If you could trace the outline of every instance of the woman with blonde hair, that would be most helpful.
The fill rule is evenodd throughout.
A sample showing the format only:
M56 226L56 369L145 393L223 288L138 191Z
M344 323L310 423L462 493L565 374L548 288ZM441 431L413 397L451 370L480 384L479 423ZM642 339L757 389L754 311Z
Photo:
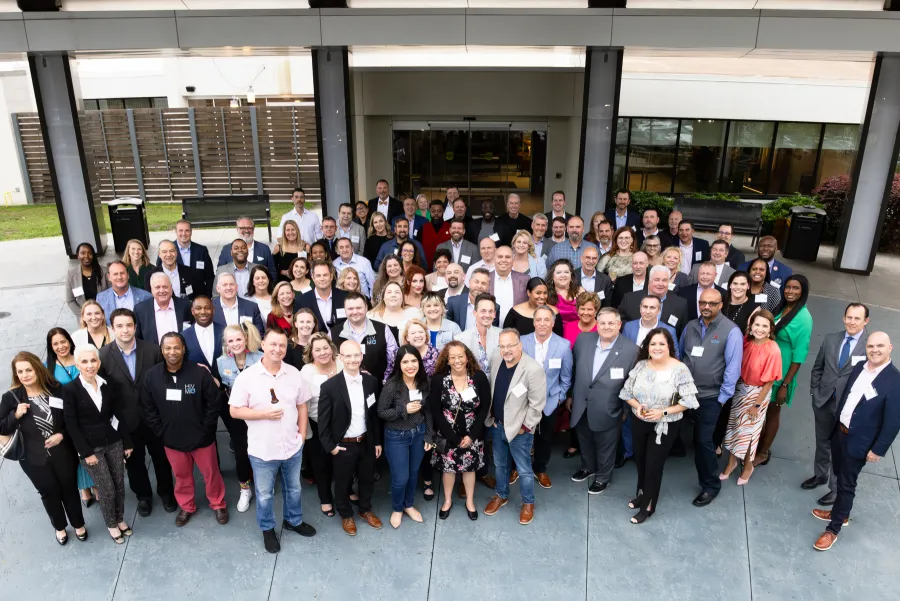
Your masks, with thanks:
M80 317L80 329L72 333L72 338L75 348L90 344L98 349L113 341L114 337L113 330L106 325L105 312L100 304L90 299L82 305Z
M351 291L359 293L364 295L361 289L359 274L355 268L347 266L343 268L338 275L336 285L338 289L349 292Z
M619 276L628 275L632 273L632 256L637 250L635 234L629 227L621 227L613 234L612 249L601 258L597 266L597 270L608 274L613 281Z
M421 307L429 334L430 344L439 351L457 335L462 332L460 327L454 322L446 318L446 306L443 298L439 294L428 292L423 298Z
M145 245L140 240L132 239L127 242L121 259L127 267L129 285L138 288L143 289L146 274L153 270Z
M690 285L690 280L687 275L680 271L682 260L682 250L676 246L672 246L665 249L662 254L662 264L668 268L670 272L669 282L669 289L674 290L680 287Z
M293 278L290 268L293 261L298 257L300 252L306 250L306 245L301 239L299 227L295 220L287 220L282 225L283 234L273 250L273 258L276 268L276 277L277 281L289 281Z
M366 241L363 253L364 257L369 260L370 264L374 265L379 252L383 244L393 237L393 232L384 215L376 211L371 217L369 226L367 232Z
M513 237L511 243L513 254L512 270L521 273L529 274L532 277L538 277L543 279L546 275L546 266L543 261L537 258L532 234L524 230L519 230Z
M579 334L597 331L597 316L601 306L601 302L599 297L596 293L584 291L577 295L576 300L576 309L578 320L567 323L563 329L563 337L570 342L571 347L573 350Z

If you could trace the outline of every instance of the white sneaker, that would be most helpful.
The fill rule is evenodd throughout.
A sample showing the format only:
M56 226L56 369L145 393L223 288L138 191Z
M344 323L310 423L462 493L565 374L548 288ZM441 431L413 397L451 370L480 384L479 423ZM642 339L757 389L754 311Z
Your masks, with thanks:
M239 500L237 506L237 511L242 513L248 511L250 506L250 502L253 496L253 492L252 488L241 488Z

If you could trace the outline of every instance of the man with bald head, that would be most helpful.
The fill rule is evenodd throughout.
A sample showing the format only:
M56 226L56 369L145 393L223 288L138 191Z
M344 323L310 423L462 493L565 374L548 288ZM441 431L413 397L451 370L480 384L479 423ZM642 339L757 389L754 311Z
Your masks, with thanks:
M510 246L512 241L512 237L520 230L531 232L532 220L521 212L521 200L518 194L513 193L508 196L506 204L507 212L497 217L494 230L497 237L495 241L498 246Z
M158 266L146 273L144 281L144 289L150 292L150 279L152 274L161 272L168 276L173 290L173 296L184 299L192 300L204 290L203 274L193 268L178 263L179 254L175 243L169 240L164 240L159 243L158 250Z
M832 469L837 482L837 497L831 510L813 509L812 516L829 523L814 545L817 551L826 551L834 544L843 526L848 523L855 496L858 477L865 464L879 462L890 449L900 429L900 372L891 362L892 345L889 336L883 332L874 332L866 339L866 361L858 363L852 370L837 407L838 420L831 438Z
M461 265L454 263L450 263L445 270L445 278L448 286L442 291L437 292L442 295L446 303L451 298L468 292L464 282L465 278L465 273Z
M257 264L253 263L249 258L248 244L242 239L235 239L231 245L231 262L219 266L216 271L216 277L215 288L218 288L218 281L221 274L231 274L237 282L237 293L239 297L246 298L246 296L250 282L250 272ZM276 272L270 271L270 275Z
M246 260L253 264L264 265L268 270L270 274L276 273L274 259L268 246L264 243L254 239L255 225L254 220L246 216L240 216L236 222L236 231L238 238L244 241L247 247ZM218 266L226 265L233 260L233 245L224 245L217 262Z
M722 407L734 394L735 386L740 375L743 350L742 335L738 327L721 313L722 295L717 289L704 289L699 298L700 318L688 322L681 335L679 346L683 361L693 375L700 407L690 413L694 428L695 461L701 493L692 501L695 506L702 507L711 503L720 491L721 485L713 437L716 424Z
M576 270L575 275L575 282L588 292L592 292L597 294L601 301L601 305L605 307L614 305L614 284L610 277L596 269L600 256L599 251L594 245L584 247L581 257L581 268Z
M618 306L627 294L638 291L646 293L649 285L648 269L649 265L649 258L646 253L639 251L632 254L632 273L627 275L618 276L614 285L614 291L613 306Z
M357 531L349 495L354 476L358 479L358 514L371 528L380 529L382 525L381 521L372 511L372 500L376 459L382 454L382 424L377 413L376 399L379 393L379 382L371 374L359 372L363 356L361 346L354 340L345 340L340 347L340 358L343 363L343 371L321 384L318 411L318 424L320 441L324 449L332 455L335 491L335 506L342 520L342 528L349 536L355 536Z
M464 283L468 286L472 275L477 269L482 268L492 273L495 268L495 254L498 245L493 238L482 238L479 242L479 252L481 259L474 263L467 269Z

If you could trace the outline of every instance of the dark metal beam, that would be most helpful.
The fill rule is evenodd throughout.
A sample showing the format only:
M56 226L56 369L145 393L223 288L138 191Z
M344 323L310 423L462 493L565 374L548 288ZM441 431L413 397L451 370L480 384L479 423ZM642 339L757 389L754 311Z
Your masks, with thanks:
M617 8L626 8L627 0L588 0L588 8L602 8L606 9ZM890 0L885 1L890 2Z

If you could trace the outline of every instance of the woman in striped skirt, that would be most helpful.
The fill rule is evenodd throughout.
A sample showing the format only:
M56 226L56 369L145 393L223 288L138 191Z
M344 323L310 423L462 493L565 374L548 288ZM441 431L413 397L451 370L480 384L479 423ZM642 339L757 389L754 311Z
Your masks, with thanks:
M744 341L741 375L736 387L723 446L730 454L726 468L720 475L720 480L727 480L736 467L739 460L743 462L742 471L737 481L738 485L746 484L753 471L753 461L760 438L774 382L782 376L780 349L774 339L774 319L770 311L760 310L751 316L746 337Z

